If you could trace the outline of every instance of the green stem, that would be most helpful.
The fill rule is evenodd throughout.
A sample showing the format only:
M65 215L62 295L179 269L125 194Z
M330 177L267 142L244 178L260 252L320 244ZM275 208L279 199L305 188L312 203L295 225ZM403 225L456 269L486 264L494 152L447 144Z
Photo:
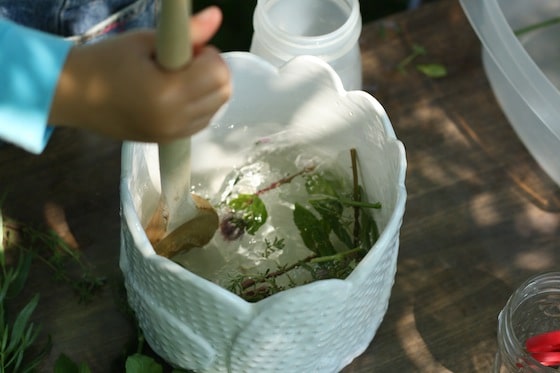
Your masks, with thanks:
M311 263L320 263L324 262L341 260L345 258L354 254L362 252L365 249L361 248L357 248L353 249L338 253L333 255L325 256L315 257L308 261Z
M139 328L138 333L138 338L137 336L138 341L137 352L138 354L142 354L144 346L145 339L143 334Z
M259 195L260 195L277 188L282 185L290 183L293 179L297 177L306 173L312 172L315 168L315 166L309 166L311 167L307 167L296 173L280 179L272 183L268 186L264 188L259 190L254 194Z
M545 21L534 24L528 26L514 31L515 36L520 36L527 33L546 27L551 26L555 24L560 23L560 17L556 17Z
M310 256L295 263L288 266L282 268L276 271L267 273L264 277L264 280L278 277L288 272L305 263L310 262L313 258L317 258L315 254ZM258 281L250 278L242 283L242 289L244 290L252 286L253 286L262 281Z
M350 150L352 170L353 180L353 201L357 202L361 200L362 198L359 184L358 175L357 156L357 152L355 148L351 148ZM353 231L354 241L354 245L357 246L359 242L360 230L360 209L357 205L352 205L354 208L354 227Z
M397 69L402 72L404 72L406 66L412 62L413 60L422 55L426 55L426 50L422 46L415 44L412 47L413 51L406 57L397 65Z
M416 58L416 57L420 55L417 53L412 53L401 61L397 66L397 69L400 71L404 71L404 68Z
M343 204L349 206L367 208L378 209L382 208L381 203L377 202L378 203L372 203L361 201L357 201L341 198L338 200Z
M26 251L45 264L48 268L52 270L55 275L55 277L60 279L68 283L72 282L71 278L62 270L54 265L53 263L46 258L41 255L38 254L32 250L25 247L21 247L21 249Z
M273 272L271 272L262 277L262 281L250 278L243 282L241 286L242 289L245 290L269 279L276 278L287 273L292 270L296 268L304 265L308 263L323 263L325 262L341 260L354 254L356 254L364 251L364 248L356 248L328 256L320 256L312 255L293 264L285 267Z

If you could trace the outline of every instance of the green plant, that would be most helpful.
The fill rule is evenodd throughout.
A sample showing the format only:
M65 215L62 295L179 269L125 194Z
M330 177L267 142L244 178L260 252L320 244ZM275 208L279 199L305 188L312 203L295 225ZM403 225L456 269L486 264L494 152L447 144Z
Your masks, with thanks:
M35 294L14 316L8 313L8 302L13 301L21 294L28 277L33 260L39 260L52 270L54 280L61 282L71 287L77 295L79 302L85 303L90 301L106 282L104 277L94 275L92 268L80 258L80 252L71 248L54 231L46 231L22 225L13 221L4 221L3 216L0 210L0 280L0 373L9 372L31 372L35 370L50 350L51 342L50 337L38 348L41 326L31 321L32 315L39 303L39 294ZM77 277L70 275L67 267L71 263L78 264L81 275ZM18 254L18 258L9 265L6 255L6 250L9 246L10 251ZM80 367L76 372L87 372L84 367ZM59 372L72 372L75 370L63 370ZM65 366L63 358L61 366Z
M143 353L144 347L144 338L142 332L138 328L137 339L137 350L126 358L125 365L123 368L123 373L163 373L165 366L157 362L154 358ZM55 362L54 373L90 373L91 370L87 364L83 362L77 363L64 354L61 354ZM180 369L172 369L170 373L187 373L187 371Z
M415 64L417 71L431 78L439 78L447 76L447 69L443 65L435 63L431 63L427 64ZM427 49L421 45L417 44L413 44L411 53L402 60L401 60L397 66L397 70L405 74L407 66L413 62L416 59L421 56L427 55Z
M519 37L520 36L540 29L556 25L556 24L560 23L560 17L554 17L547 20L533 24L528 25L528 26L518 29L514 31L514 34Z
M21 309L16 315L9 314L7 308L7 302L19 296L27 280L32 260L32 254L21 252L14 266L7 266L3 238L0 242L0 336L1 340L0 347L0 372L32 372L40 363L50 349L51 345L50 337L33 356L31 352L37 341L41 328L30 320L32 315L36 308L39 301L39 294L34 295ZM0 237L4 238L3 221L0 213Z
M3 227L9 231L12 235L17 235L19 238L18 242L12 242L13 249L25 252L32 258L40 261L52 271L55 281L63 283L73 289L77 296L80 303L86 303L92 300L95 295L106 283L106 277L95 275L93 268L81 258L81 251L71 248L55 231L40 229L10 221L4 223ZM69 266L78 265L80 275L76 276L70 275Z
M281 266L275 270L268 270L263 273L235 275L232 279L228 289L249 301L257 301L287 288L299 285L290 275L291 271L302 269L308 272L312 281L329 278L345 278L374 244L379 234L377 225L368 210L381 208L381 203L370 203L364 199L365 195L358 179L357 153L354 149L350 149L353 176L352 191L344 190L339 177L327 172L315 173L315 167L308 167L274 182L267 187L259 190L252 194L242 194L231 196L227 205L231 210L221 226L223 236L228 240L236 240L245 234L254 235L265 223L268 217L267 207L259 196L292 182L297 177L305 177L305 187L308 198L307 203L294 203L293 220L304 244L313 253L307 257L289 265ZM268 258L270 254L284 248L284 239L277 235L273 241L265 240L264 258ZM352 216L348 217L348 208L353 210ZM278 281L282 277L285 281Z

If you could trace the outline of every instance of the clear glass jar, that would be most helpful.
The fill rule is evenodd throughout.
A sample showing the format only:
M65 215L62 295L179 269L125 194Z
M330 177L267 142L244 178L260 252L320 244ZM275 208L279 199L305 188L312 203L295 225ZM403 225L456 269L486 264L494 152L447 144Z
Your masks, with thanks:
M494 367L494 373L517 372L558 372L558 370L541 364L530 355L525 348L525 344L528 339L537 335L551 331L560 330L560 272L551 272L532 277L525 282L513 293L498 317L498 332L497 336L498 350Z
M251 52L262 57L276 66L280 66L294 57L300 55L315 55L330 64L340 77L346 90L360 90L362 86L362 73L361 58L358 40L361 32L362 25L359 0L258 0L253 17L254 32L250 49Z

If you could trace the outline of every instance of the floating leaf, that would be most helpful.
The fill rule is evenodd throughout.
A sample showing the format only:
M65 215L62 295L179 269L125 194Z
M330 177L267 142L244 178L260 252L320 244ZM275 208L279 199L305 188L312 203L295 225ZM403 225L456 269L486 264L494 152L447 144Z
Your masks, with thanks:
M343 188L339 180L333 175L329 173L315 173L306 177L305 185L306 189L309 194L314 194L330 196L337 197L337 191Z
M377 240L379 236L378 228L376 222L367 211L362 211L361 218L361 228L360 235L361 247L366 250L369 250Z
M329 227L341 241L349 249L353 248L352 238L351 237L343 223L342 218L343 211L344 209L342 204L338 200L327 198L325 199L318 199L310 200L309 202L322 218L329 226Z
M330 229L323 221L319 219L310 211L300 204L296 202L293 214L294 222L300 233L306 247L315 253L320 256L332 255L336 253L335 249L329 239Z
M420 64L416 65L417 70L418 70L425 75L431 78L439 78L447 76L447 70L444 65L438 64Z
M254 235L261 226L266 222L268 215L265 204L263 202L257 194L240 194L229 202L228 205L233 209L236 214L241 214L242 218L246 225L246 232L252 235Z

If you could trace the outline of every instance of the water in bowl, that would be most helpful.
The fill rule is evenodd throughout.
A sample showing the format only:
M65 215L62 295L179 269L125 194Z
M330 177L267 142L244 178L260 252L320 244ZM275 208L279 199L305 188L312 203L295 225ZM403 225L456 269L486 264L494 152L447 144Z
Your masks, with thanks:
M245 293L251 298L255 287L260 284L259 291L280 290L310 282L322 276L341 278L347 276L376 239L377 230L371 215L359 217L359 226L369 233L357 240L355 235L356 209L349 205L338 204L335 199L349 201L353 199L355 190L351 151L333 155L323 153L306 145L279 144L270 138L258 143L245 164L231 172L225 179L216 198L212 202L220 217L220 228L210 243L205 247L180 254L173 259L191 271L241 295ZM341 261L318 265L319 256L328 257L339 253L354 253ZM334 249L333 255L325 255L330 246ZM307 231L303 234L301 221L305 221ZM322 230L321 223L335 228ZM316 237L322 233L327 237ZM194 191L201 194L205 191Z

